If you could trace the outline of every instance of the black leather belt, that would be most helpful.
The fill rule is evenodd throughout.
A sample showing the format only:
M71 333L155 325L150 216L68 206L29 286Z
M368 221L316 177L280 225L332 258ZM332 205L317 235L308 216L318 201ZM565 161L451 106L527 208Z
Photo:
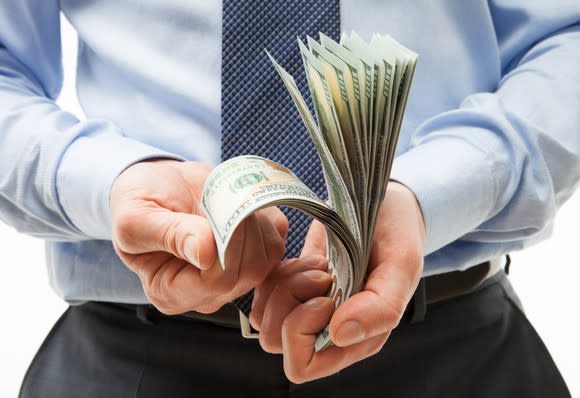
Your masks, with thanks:
M499 272L502 268L504 263L503 258L499 258L479 264L462 271L454 271L446 273L434 275L423 278L425 287L425 300L428 305L437 302L464 295L472 292L476 290L487 280Z
M420 321L425 316L425 305L450 299L474 292L503 268L503 258L482 263L462 271L455 271L422 278L418 288L407 310L410 314L411 322ZM205 314L193 311L178 315L170 316L161 313L151 305L133 305L123 304L122 307L135 309L141 321L154 323L156 318L169 318L211 323L222 327L241 328L239 311L235 308L233 304L229 303L213 314Z

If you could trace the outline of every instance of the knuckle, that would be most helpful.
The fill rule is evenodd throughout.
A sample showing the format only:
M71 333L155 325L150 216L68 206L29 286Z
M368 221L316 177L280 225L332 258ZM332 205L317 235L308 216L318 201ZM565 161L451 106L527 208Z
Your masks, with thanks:
M177 251L176 239L177 231L177 223L168 223L163 232L162 237L162 247L167 248L171 252L176 253Z
M150 290L146 292L147 297L153 306L162 313L166 315L173 315L178 313L177 309L168 301L164 297L160 297L157 293Z
M280 341L273 336L269 331L264 331L263 328L260 332L259 341L260 345L265 352L273 354L278 354L282 352L282 347Z
M374 347L368 350L367 351L364 356L366 358L373 356L379 353L380 352L380 348L378 347Z
M147 296L152 304L162 313L168 315L175 315L184 312L184 307L176 299L172 293L170 285L169 287L162 278L154 278L145 290Z
M226 303L219 302L216 302L212 303L208 303L201 305L195 306L194 310L203 314L211 314L216 312Z
M308 381L310 380L307 376L304 371L302 371L296 367L292 366L285 366L285 372L287 377L292 383L297 384L302 384Z
M167 287L163 282L161 278L157 275L153 277L150 286L150 292L157 301L163 302L167 302L169 298L169 293Z
M151 287L146 290L146 294L150 302L161 312L168 315L173 311L167 300L164 294L162 294L157 288Z
M159 312L160 312L166 315L175 315L179 313L175 308L165 304L159 303L153 303L153 304Z

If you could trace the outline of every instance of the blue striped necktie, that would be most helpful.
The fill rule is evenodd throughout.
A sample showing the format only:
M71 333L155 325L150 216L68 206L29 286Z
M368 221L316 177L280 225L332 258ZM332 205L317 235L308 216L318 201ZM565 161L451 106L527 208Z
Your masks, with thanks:
M333 38L338 39L340 28L339 0L303 0L299 1L269 0L246 1L234 0L223 0L222 45L222 98L221 109L222 131L222 160L241 155L259 155L283 164L291 170L321 197L325 197L325 185L318 156L315 148L290 97L265 53L265 48L294 77L299 88L304 95L308 92L307 82L297 44L297 37L304 39L307 35L317 37L320 31ZM308 217L293 209L283 209L290 222L290 229L287 240L286 257L297 257L301 250L310 221ZM250 311L253 296L251 292L233 302L247 315Z

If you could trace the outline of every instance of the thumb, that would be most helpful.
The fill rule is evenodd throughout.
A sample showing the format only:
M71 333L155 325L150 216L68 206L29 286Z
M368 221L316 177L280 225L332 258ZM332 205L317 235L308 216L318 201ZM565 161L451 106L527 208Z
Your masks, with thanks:
M127 214L118 220L114 233L115 245L121 250L130 254L138 254L159 251L167 252L192 264L201 269L210 269L217 260L217 250L213 234L209 223L206 218L192 214L174 212L164 209L156 209L145 213L136 215Z
M343 347L352 345L364 340L390 332L397 326L416 287L418 280L417 273L414 269L403 262L386 263L377 267L368 276L364 290L354 295L337 308L330 323L330 333L332 341L337 345Z

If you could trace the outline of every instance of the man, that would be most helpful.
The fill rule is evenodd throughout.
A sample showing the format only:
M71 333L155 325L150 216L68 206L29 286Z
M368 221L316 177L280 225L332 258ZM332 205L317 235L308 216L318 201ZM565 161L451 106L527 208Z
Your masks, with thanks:
M343 1L314 12L300 12L318 2L204 4L200 2L25 0L0 5L0 216L19 230L48 240L47 248L52 287L72 306L56 325L29 369L21 393L22 397L113 396L189 396L203 394L246 396L386 395L401 396L569 396L556 367L520 311L497 258L547 236L557 207L571 195L580 175L579 113L580 91L580 5L575 0L544 3L514 2ZM231 111L227 111L232 71L219 65L245 61L245 52L223 38L236 36L235 45L276 40L294 26L283 19L313 15L344 31L354 30L367 39L374 31L389 33L421 55L388 191L380 214L365 289L335 311L323 296L328 286L321 225L313 223L299 259L280 261L288 234L287 219L273 208L250 217L237 232L223 272L217 263L213 236L197 205L206 175L222 158L220 139L230 136ZM79 33L78 93L88 120L80 121L53 104L61 83L58 12L62 11ZM227 315L228 303L256 287L250 322L260 331L260 342L242 339ZM314 335L329 321L334 347L319 353L313 352ZM260 26L270 37L244 37L237 34L244 26ZM295 111L287 108L282 124L293 130ZM244 92L249 101L269 101L264 92ZM275 76L257 69L258 76L236 76L241 82ZM243 119L269 116L256 106ZM251 132L265 142L276 141L258 129ZM285 52L281 45L272 45L271 51ZM257 12L250 21L239 16Z

